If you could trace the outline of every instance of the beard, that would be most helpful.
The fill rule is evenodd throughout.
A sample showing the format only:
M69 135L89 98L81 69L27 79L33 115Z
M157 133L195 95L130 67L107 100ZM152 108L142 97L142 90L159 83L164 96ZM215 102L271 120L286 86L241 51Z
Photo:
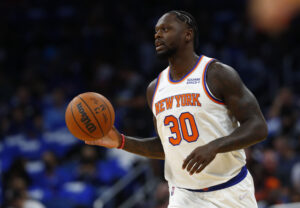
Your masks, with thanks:
M176 53L176 49L174 48L167 48L164 50L160 51L156 51L156 54L159 59L167 59L172 56Z

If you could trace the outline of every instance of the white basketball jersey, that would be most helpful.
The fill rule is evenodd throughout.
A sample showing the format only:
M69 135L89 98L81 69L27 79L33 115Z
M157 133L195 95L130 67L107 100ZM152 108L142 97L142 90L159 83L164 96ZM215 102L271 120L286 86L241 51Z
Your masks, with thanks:
M207 86L205 80L208 66L214 59L201 55L195 67L180 80L174 82L170 76L170 71L169 67L162 71L158 77L156 87L152 101L152 110L157 122L157 130L163 146L165 154L165 177L168 182L177 187L192 189L202 189L226 182L238 174L245 163L245 155L244 150L240 150L224 153L217 154L215 158L201 173L190 175L188 171L181 168L184 160L195 148L206 144L221 137L227 136L238 127L238 123L221 100L219 100L212 95Z

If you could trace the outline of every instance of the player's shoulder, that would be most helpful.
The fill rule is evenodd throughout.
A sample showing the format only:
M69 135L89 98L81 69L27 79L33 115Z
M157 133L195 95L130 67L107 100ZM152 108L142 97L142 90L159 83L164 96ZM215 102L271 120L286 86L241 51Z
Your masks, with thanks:
M219 61L220 60L214 60L208 67L207 78L210 79L217 80L221 81L226 79L229 80L235 79L239 79L239 76L236 70L232 67Z
M217 60L215 60L208 66L208 70L212 73L220 74L221 73L226 73L224 74L229 73L227 74L233 73L237 73L235 69L232 67L216 59Z
M158 78L156 78L150 82L147 88L147 92L149 90L154 90L157 83Z
M224 100L224 94L227 94L227 92L232 92L235 90L240 89L244 86L242 81L237 72L234 68L223 63L217 60L214 60L209 66L207 74L207 80L206 82L208 86L214 95L218 98L222 100Z

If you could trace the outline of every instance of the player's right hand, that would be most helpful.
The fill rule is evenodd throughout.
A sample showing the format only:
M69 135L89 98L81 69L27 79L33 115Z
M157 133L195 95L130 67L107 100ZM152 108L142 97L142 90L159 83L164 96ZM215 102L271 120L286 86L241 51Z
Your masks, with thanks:
M120 146L122 138L121 134L119 133L117 129L113 126L111 130L108 133L108 134L103 137L93 141L85 141L85 144L92 145L102 146L108 148L116 148Z

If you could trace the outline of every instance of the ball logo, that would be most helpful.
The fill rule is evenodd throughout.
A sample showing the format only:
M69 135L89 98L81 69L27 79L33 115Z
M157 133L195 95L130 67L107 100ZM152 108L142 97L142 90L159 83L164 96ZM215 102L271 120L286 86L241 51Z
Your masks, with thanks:
M85 126L87 130L91 133L95 131L96 130L96 126L92 123L90 119L87 115L82 106L82 103L81 102L77 104L77 108L79 112L81 115L81 120L80 120Z
M106 108L103 104L99 106L94 109L96 114L100 114L98 113L102 112L106 110Z

